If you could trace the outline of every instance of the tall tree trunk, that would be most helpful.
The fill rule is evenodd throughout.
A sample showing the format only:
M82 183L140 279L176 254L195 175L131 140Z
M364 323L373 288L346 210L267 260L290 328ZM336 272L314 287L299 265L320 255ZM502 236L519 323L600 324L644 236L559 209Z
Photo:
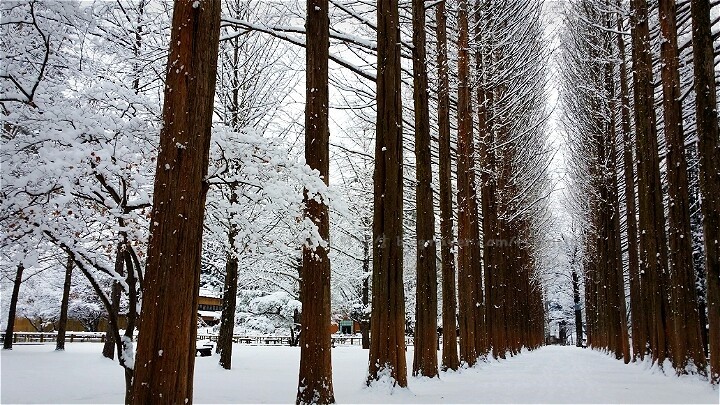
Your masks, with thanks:
M69 299L72 281L72 271L74 266L74 262L71 255L69 253L68 256L65 267L65 277L63 287L63 293L61 301L60 314L58 324L58 329L56 343L56 350L65 350L65 339L67 326Z
M642 298L639 269L637 225L635 191L635 159L633 151L630 115L631 111L629 97L629 87L627 73L625 42L623 35L618 34L617 38L620 61L620 81L621 123L623 150L623 172L626 209L626 226L628 250L628 267L630 290L630 303L633 359L644 359L647 344L646 315L641 306ZM619 33L624 31L622 16L618 16L617 26Z
M399 13L397 0L379 0L377 16L378 34L377 114L374 179L373 260L371 331L368 384L380 378L386 372L401 387L407 387L407 371L404 334L405 328L405 317L403 273L403 182L401 78Z
M473 247L475 276L478 293L476 309L476 330L475 335L477 355L485 357L489 351L488 334L488 321L486 317L487 292L488 286L483 295L483 265L487 274L492 267L492 260L486 243L480 244L480 231L482 226L483 242L488 231L486 215L490 217L488 195L490 183L489 177L493 168L489 159L492 137L488 125L486 87L484 72L485 50L479 44L482 33L481 28L483 21L481 4L480 0L475 0L474 20L475 28L474 33L476 40L475 52L478 129L478 148L477 161L481 168L472 171L472 191L474 208L471 212L474 216L475 225L473 229L475 243ZM480 172L480 206L483 216L481 221L478 215L478 198L475 177L476 172Z
M3 349L12 350L14 329L16 317L16 312L20 286L21 286L24 267L22 262L17 265L16 274L13 286L13 289L10 302L6 329L3 344Z
M496 137L496 145L505 145L496 153L500 155L496 157L497 169L497 182L494 190L497 197L493 238L489 243L493 244L491 257L494 261L492 279L494 289L491 294L493 300L488 302L488 307L492 313L491 318L493 336L492 337L493 357L505 359L509 349L508 334L509 313L508 308L508 291L511 285L511 271L512 267L511 247L509 243L512 239L511 224L508 218L510 214L510 208L507 201L512 194L510 190L511 186L512 170L511 164L514 146L506 125L507 118L499 113L502 107L494 104L494 100L501 100L505 97L506 89L502 85L494 89L495 93L489 101L494 110L492 114L493 127L497 128ZM496 62L502 60L502 52L498 49L494 57Z
M653 361L661 366L670 353L670 344L667 337L671 327L667 290L667 255L664 213L659 165L653 82L652 61L648 21L648 6L646 0L631 0L632 11L631 16L632 50L634 71L634 89L637 157L638 161L638 191L641 277L646 279L647 289L643 289L646 311L648 315L649 331L649 340Z
M472 217L471 213L472 205L471 200L472 196L470 171L474 170L471 159L473 139L472 134L473 119L472 114L472 101L470 79L468 12L468 0L460 0L458 7L458 24L459 28L458 45L458 105L457 109L458 125L457 157L458 217L458 287L460 342L460 360L470 366L474 365L478 356L475 345L476 313L475 309L476 299L476 282L473 270L473 248Z
M229 215L228 250L226 254L226 269L222 302L222 310L221 321L216 351L220 354L219 365L225 369L232 369L232 350L235 321L235 313L237 297L238 269L238 259L234 245L238 232L235 222L235 212L231 211ZM236 36L232 41L232 72L231 85L230 124L234 130L241 131L240 117L239 92L242 84L239 72L239 40ZM237 184L230 184L229 189L230 193L229 200L230 206L238 203ZM244 10L238 0L235 4L237 13L244 14ZM291 335L295 329L291 327ZM291 344L295 341L291 337Z
M423 0L412 0L413 41L413 70L415 126L416 190L417 281L416 288L416 317L414 339L413 376L420 375L433 378L438 375L437 348L437 278L434 226L435 222L432 183L432 164L430 146L430 130L428 100L428 83L426 61L425 7Z
M495 304L499 299L498 280L497 252L498 230L499 223L497 215L497 186L495 172L497 168L496 161L496 154L494 149L495 141L494 131L492 127L492 116L494 93L492 89L482 89L479 93L479 119L481 132L484 124L487 130L480 134L479 149L479 157L482 169L481 174L481 187L483 239L483 255L485 266L484 278L485 290L485 323L487 331L487 346L492 349L493 358L498 358L498 338L502 320L499 316L500 312ZM488 63L491 58L483 54L484 63Z
M585 251L584 276L585 296L586 306L585 304L586 322L586 347L594 347L595 335L596 317L595 280L595 263L596 255L592 253L590 239L587 235L585 238Z
M614 119L610 122L613 128L610 132L611 136L609 146L608 167L608 171L610 175L610 191L609 195L611 214L609 221L610 228L609 230L610 236L609 240L612 245L614 266L615 272L609 276L613 277L614 293L614 299L616 303L616 324L618 329L617 338L619 339L615 348L617 359L622 357L625 363L629 363L631 359L627 320L627 306L625 298L625 281L622 259L622 252L620 218L620 210L618 192L619 188L617 176L616 158L617 154L616 146L615 125ZM613 103L611 103L613 112L615 109Z
M572 274L573 297L574 303L575 326L576 328L576 347L583 347L583 330L582 313L579 290L579 282L578 275L575 269L573 267Z
M711 33L710 8L708 0L691 0L693 54L694 60L694 84L696 96L696 117L700 163L700 187L702 199L701 206L703 217L703 228L705 247L707 298L709 333L711 380L714 384L720 383L720 146L718 124L717 99L714 75L713 39Z
M303 262L301 274L300 291L302 306L302 329L300 337L301 356L298 388L296 400L297 404L326 403L335 403L332 376L330 324L331 318L331 302L330 289L331 267L328 255L330 238L329 231L329 215L327 201L320 201L305 190L305 217L310 219L317 228L319 235L325 242L314 246L303 245ZM328 75L329 45L329 33L328 0L307 0L307 38L313 38L306 45L306 64L305 151L305 159L310 168L318 171L327 185L329 180L329 126L328 122L329 104Z
M677 373L687 373L688 363L693 360L696 369L703 373L707 365L702 347L697 298L695 288L695 275L692 257L692 244L687 171L682 120L681 95L677 38L676 4L674 0L659 0L660 26L663 39L661 46L661 55L664 122L664 130L666 142L666 165L668 188L668 205L669 273L671 277L674 315L674 329L673 362Z
M238 260L235 249L234 244L238 232L233 220L233 216L231 213L230 220L230 229L228 233L228 251L226 255L226 270L223 293L221 322L217 344L218 353L220 354L219 365L225 369L230 370L232 366L232 356L233 338L235 323L235 315L237 296L238 274ZM231 188L231 204L237 202L237 195L234 184Z
M441 2L436 5L437 63L438 67L438 131L440 202L441 255L442 277L442 312L443 334L442 366L443 370L457 370L459 366L456 325L456 314L457 308L455 266L455 260L453 250L453 222L452 199L451 139L448 63L447 56L446 6L445 2Z
M363 245L363 275L362 298L362 313L360 322L362 341L362 349L370 349L370 340L369 331L370 327L369 322L369 316L366 311L369 307L369 286L370 278L372 275L370 269L370 240L371 236L369 234L365 234Z
M493 348L493 355L497 358L497 347L494 343L498 326L497 311L493 304L497 298L497 290L494 275L497 270L495 259L495 244L497 221L495 175L496 168L494 147L495 141L492 125L492 110L493 90L486 87L490 77L489 71L492 56L485 47L476 47L476 61L478 81L477 95L478 101L478 156L480 167L480 188L482 219L482 232L483 236L482 255L484 267L483 281L485 286L483 307L484 311L484 343L478 348L482 355ZM476 2L476 37L480 37L480 27L484 20L480 14L478 2Z
M617 127L616 121L617 115L614 64L608 62L605 66L605 86L609 100L608 105L608 128L604 131L607 168L606 180L605 184L607 188L607 203L610 216L607 219L607 240L609 252L608 261L613 264L605 269L614 271L609 275L611 281L609 285L613 286L614 320L616 330L614 350L618 359L622 358L626 364L631 361L627 326L624 276L622 258L622 252L619 199L618 194L619 190L616 161ZM613 35L607 33L605 37L605 45L608 55L613 53ZM611 30L615 23L609 14L606 19L606 27ZM610 0L606 0L606 6L610 8Z
M219 43L221 2L217 0L181 0L174 3L173 19L164 99L163 118L154 189L154 201L151 222L151 235L148 250L141 319L142 331L138 340L137 358L135 362L132 397L125 399L135 404L166 403L191 403L193 396L193 381L197 327L196 323L198 300L204 210L207 186L204 182L208 165Z
M695 274L695 285L696 295L698 299L698 312L703 352L707 362L709 353L708 348L708 324L706 299L707 291L707 282L706 277L703 229L703 218L701 208L701 201L699 179L699 166L698 143L697 141L690 144L687 156L688 160L688 182L690 186L690 198L689 202L691 209L691 228L694 270Z
M590 117L592 123L589 128L591 132L590 143L590 181L594 191L591 195L590 211L592 218L592 225L589 233L594 241L594 254L593 260L600 265L593 266L594 293L593 298L595 304L592 347L610 351L614 348L611 341L616 328L616 323L612 321L615 314L616 304L611 293L614 289L609 283L613 280L608 275L615 272L615 263L608 249L609 227L608 219L610 218L606 160L606 133L609 129L608 116L608 101L611 97L608 93L607 73L603 76L602 69L606 65L599 62L607 53L607 43L603 48L598 47L590 49L589 54L590 59L597 61L592 65L588 75L599 95L595 97L590 97L589 103Z

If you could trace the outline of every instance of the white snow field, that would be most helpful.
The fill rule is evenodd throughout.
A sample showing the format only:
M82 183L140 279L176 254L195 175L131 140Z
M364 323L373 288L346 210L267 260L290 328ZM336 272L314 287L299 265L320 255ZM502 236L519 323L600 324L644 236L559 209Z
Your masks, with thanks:
M409 378L409 389L394 389L382 384L367 388L363 385L367 366L368 352L356 346L340 346L333 349L334 395L339 403L683 403L718 403L718 391L695 376L667 376L645 364L626 365L602 353L570 347L550 346L498 362L483 363L475 368L441 374L440 379ZM5 403L119 403L123 401L124 382L121 368L114 362L101 357L101 344L93 343L68 343L66 352L55 352L53 345L18 345L11 351L0 351L1 401ZM218 356L196 357L194 403L294 403L299 363L299 349L290 347L254 346L236 345L233 350L233 369L227 372L217 365ZM412 361L412 346L407 353L409 371Z

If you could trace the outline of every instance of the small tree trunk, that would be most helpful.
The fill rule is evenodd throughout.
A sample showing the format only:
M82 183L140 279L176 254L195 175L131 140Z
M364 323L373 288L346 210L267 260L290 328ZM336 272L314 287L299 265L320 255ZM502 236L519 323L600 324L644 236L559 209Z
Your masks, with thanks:
M302 324L302 319L301 312L296 308L293 312L293 323L290 328L291 336L290 346L295 347L300 344L300 328Z
M573 290L574 310L575 317L576 335L576 347L583 347L583 329L582 314L580 298L579 289L579 281L577 273L574 268L572 271L572 282Z
M300 285L300 293L302 305L302 322L300 336L300 364L298 388L296 400L296 404L309 404L313 403L326 404L335 402L332 381L331 346L330 326L331 316L331 304L330 289L331 267L328 255L330 239L329 230L329 210L326 201L318 201L319 197L312 197L306 188L304 195L304 216L316 226L323 243L311 246L306 242L302 250L302 265ZM327 186L329 179L329 90L328 79L329 41L329 0L307 0L307 38L313 38L306 45L306 65L305 148L305 159L310 168L318 171Z
M694 85L696 96L696 117L700 163L700 187L702 199L701 208L703 216L703 230L704 236L709 336L710 367L711 371L710 379L713 384L720 384L720 146L718 126L717 97L716 93L712 33L711 34L710 5L708 0L691 0L693 54L694 62Z
M60 315L58 323L58 330L56 344L56 350L65 350L65 338L67 326L69 299L72 281L72 274L74 263L72 256L68 254L65 271L65 277L63 287L63 293L61 302Z
M110 327L110 323L108 321L104 345L102 353L105 358L114 359L115 345L114 334ZM115 315L119 315L121 292L121 285L115 280L112 285L111 298L111 310ZM119 275L123 275L124 264L125 260L124 259L125 254L123 249L123 245L119 244L117 248L115 267L115 272Z
M226 270L223 293L221 322L217 345L217 350L220 355L219 364L225 369L230 370L232 361L233 338L235 323L235 315L237 296L238 272L238 260L235 254L234 241L237 235L237 231L236 227L232 222L232 215L231 217L230 231L228 234L228 249L226 263ZM231 203L238 201L234 187L231 187Z
M151 235L148 250L141 319L142 331L139 335L135 365L131 401L137 404L164 403L184 404L192 402L196 336L197 328L196 322L200 274L203 222L207 185L204 181L208 166L219 42L221 1L217 0L181 0L175 2L174 6L163 110L163 121L154 187L154 201L151 219Z
M110 359L114 359L115 345L114 336L111 330L110 326L108 321L107 326L105 341L102 353L104 357ZM121 290L121 285L117 282L113 282L111 294L112 306L111 310L117 315L119 315L120 304ZM99 319L98 324L99 326Z
M126 273L126 281L129 287L128 296L128 304L127 323L124 336L131 342L134 338L134 334L138 316L137 308L139 297L139 293L138 288L140 283L136 274L136 270L133 259L134 253L129 245L126 245L124 253ZM138 264L137 272L140 272Z
M3 349L12 350L17 304L24 268L24 264L18 263L16 271L16 275L13 286L13 289L10 302L6 330L3 345Z

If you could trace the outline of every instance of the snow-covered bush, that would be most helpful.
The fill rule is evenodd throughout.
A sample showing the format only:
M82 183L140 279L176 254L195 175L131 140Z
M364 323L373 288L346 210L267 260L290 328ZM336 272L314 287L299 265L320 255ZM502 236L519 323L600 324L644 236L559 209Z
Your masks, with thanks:
M294 324L298 315L301 311L302 307L300 302L292 297L287 293L283 291L279 291L270 294L255 298L249 304L248 312L252 316L247 320L248 326L257 329L264 328L266 332L286 333Z

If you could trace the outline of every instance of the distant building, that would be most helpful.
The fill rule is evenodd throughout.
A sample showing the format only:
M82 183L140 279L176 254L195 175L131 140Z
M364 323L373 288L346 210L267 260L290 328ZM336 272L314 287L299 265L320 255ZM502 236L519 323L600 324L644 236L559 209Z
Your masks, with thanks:
M345 317L345 318L337 322L332 322L330 331L332 333L351 334L360 333L360 323L353 321L349 317Z
M214 326L220 322L222 310L222 294L212 290L201 288L199 292L197 316L208 326Z
M36 319L29 319L21 316L15 317L14 332L53 332L57 330L57 321L51 322L42 322ZM92 332L106 332L108 329L108 322L106 317L99 319L94 328L96 330L91 330L79 320L69 316L67 321L66 328L66 332L81 332L85 331ZM126 328L127 324L127 318L126 314L120 314L118 318L119 327L122 329Z

